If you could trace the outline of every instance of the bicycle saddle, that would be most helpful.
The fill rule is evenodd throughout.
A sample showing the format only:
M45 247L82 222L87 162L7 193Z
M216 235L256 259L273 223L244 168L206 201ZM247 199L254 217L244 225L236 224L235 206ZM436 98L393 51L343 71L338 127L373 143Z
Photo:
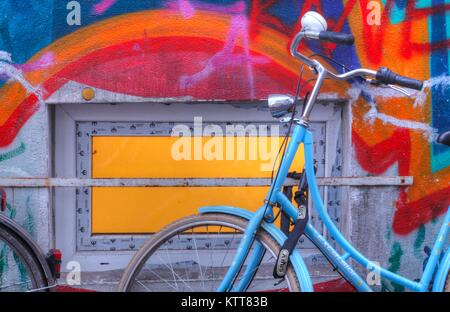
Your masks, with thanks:
M438 143L443 144L449 146L450 146L450 131L447 131L442 133L438 136L437 141Z

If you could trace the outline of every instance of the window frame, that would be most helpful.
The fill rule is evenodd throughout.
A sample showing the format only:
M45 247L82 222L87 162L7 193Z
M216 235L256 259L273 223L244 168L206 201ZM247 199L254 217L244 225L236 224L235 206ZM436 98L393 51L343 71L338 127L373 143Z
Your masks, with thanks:
M265 108L265 103L261 101L249 103L223 103L207 102L166 104L145 102L141 103L106 104L80 104L76 103L64 104L55 104L55 143L54 147L55 177L72 178L76 177L76 121L97 121L101 122L122 121L145 122L153 121L183 123L194 120L194 116L202 116L205 124L231 121L236 122L274 122ZM78 261L82 266L82 270L89 271L97 271L123 269L128 263L135 251L79 250L77 246L76 229L77 225L76 210L76 196L74 188L54 189L55 232L56 240L56 246L62 250L64 257L63 270L69 261ZM311 122L326 122L326 136L325 141L326 147L324 176L330 176L336 155L328 152L336 146L340 132L342 135L341 140L343 160L342 169L342 177L349 173L351 120L347 102L340 100L319 100L311 117ZM341 227L345 235L348 231L350 213L342 209ZM341 189L343 202L340 207L349 207L345 204L347 191ZM325 191L325 202L328 191Z

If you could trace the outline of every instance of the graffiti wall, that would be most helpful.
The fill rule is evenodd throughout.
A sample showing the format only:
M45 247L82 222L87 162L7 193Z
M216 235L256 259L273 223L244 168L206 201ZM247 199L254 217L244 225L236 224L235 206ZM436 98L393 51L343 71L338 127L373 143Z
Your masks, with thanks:
M427 239L450 204L450 148L432 142L438 133L450 129L449 70L450 2L445 0L342 0L260 0L74 0L1 0L0 5L0 175L44 176L48 174L47 155L47 118L42 111L46 99L67 83L73 81L109 91L148 98L171 98L243 100L265 99L270 93L293 93L300 65L289 56L289 46L292 38L300 29L299 17L309 10L316 10L327 18L329 30L351 33L356 37L355 45L351 47L326 43L306 42L300 47L306 54L321 53L344 64L349 68L386 66L400 74L426 80L426 88L409 99L390 89L370 89L355 83L342 85L326 82L324 92L349 99L352 107L352 138L357 174L377 175L390 174L414 176L414 186L401 188L392 207L392 219L384 230L389 237L391 253L387 260L397 271L409 263L404 250L414 250L414 256L418 262L426 260ZM5 206L29 212L31 218L36 212L31 208L38 200L30 190L25 196L24 203L15 208L8 190L1 195ZM311 87L306 74L304 93ZM342 66L330 63L339 72Z

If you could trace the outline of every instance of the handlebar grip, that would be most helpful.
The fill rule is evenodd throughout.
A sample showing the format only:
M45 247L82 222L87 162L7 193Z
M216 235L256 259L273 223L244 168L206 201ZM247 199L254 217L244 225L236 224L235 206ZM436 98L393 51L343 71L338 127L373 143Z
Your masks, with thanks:
M418 80L402 76L395 73L385 67L381 67L378 71L376 75L376 79L381 83L386 84L393 84L413 89L421 91L423 87L423 82Z
M340 33L338 32L321 31L319 34L319 40L327 41L339 44L352 45L353 45L354 41L354 36L351 34Z

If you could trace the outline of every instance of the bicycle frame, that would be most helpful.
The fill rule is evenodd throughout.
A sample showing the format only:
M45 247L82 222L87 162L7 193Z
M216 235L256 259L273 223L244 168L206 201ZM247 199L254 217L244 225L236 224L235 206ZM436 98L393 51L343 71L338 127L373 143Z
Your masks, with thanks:
M327 76L337 80L348 80L354 77L376 77L378 72L362 68L349 71L342 74L333 73L316 60L310 59L298 51L299 42L304 38L318 39L320 34L316 31L301 31L295 36L291 46L291 55L311 68L317 77L314 87L304 107L302 116L296 123L288 146L275 179L272 184L265 200L265 205L254 214L241 209L221 206L217 207L204 207L200 209L200 213L218 212L236 215L249 220L248 226L244 233L235 257L224 279L217 291L242 291L247 288L253 277L254 273L264 254L264 248L259 243L254 241L254 235L261 226L266 230L282 245L286 239L285 235L278 229L273 226L273 207L278 206L295 223L298 217L298 210L282 192L282 188L300 144L304 144L305 164L306 174L311 196L321 219L330 234L345 253L341 256L336 250L322 235L309 224L304 232L330 261L358 291L372 291L365 279L361 278L347 262L350 257L369 271L378 273L382 277L415 291L427 291L434 275L438 285L433 290L442 289L445 281L445 275L450 268L450 248L447 252L437 273L434 273L448 234L450 226L450 208L447 212L420 281L413 281L381 267L368 259L349 243L330 218L321 198L315 175L313 155L313 138L311 133L308 129L310 115L322 85ZM296 249L289 258L302 287L302 291L312 291L313 287L305 265ZM247 267L239 283L232 288L233 282L247 258L249 259ZM252 244L256 244L253 253L249 255Z
M312 199L321 219L331 235L337 243L345 252L341 256L335 249L314 227L308 224L305 233L308 237L353 286L359 291L372 291L365 279L358 275L347 262L350 257L369 271L378 273L382 277L415 291L427 291L433 276L449 232L450 224L450 208L447 212L420 281L416 282L392 272L377 265L368 259L349 243L332 221L327 212L319 192L314 170L313 149L312 145L313 139L312 135L305 125L297 123L294 128L290 142L276 178L271 186L265 201L266 204L255 213L244 213L239 209L228 207L204 207L200 209L200 213L219 212L232 214L247 218L249 222L238 248L235 258L217 291L242 291L246 289L251 281L253 275L264 254L264 249L258 242L254 241L254 235L260 226L269 229L281 245L287 237L279 231L273 230L273 206L277 205L295 222L298 216L298 210L282 192L282 187L292 163L300 145L304 144L305 169ZM296 251L291 255L290 260L299 279L304 291L312 291L312 284L304 264ZM232 288L233 281L247 258L249 259L246 270L238 284ZM253 252L249 255L250 247L255 244ZM440 274L446 274L445 270Z

